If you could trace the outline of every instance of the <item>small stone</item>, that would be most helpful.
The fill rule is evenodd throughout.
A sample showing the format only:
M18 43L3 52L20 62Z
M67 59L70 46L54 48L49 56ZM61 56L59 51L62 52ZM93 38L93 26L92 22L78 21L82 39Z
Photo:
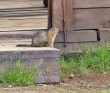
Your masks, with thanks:
M13 86L11 85L7 86L10 88Z
M102 73L106 75L108 73L104 72Z
M87 85L87 89L88 88L91 86Z
M37 84L37 86L42 86L46 87L48 85L42 84Z
M69 79L74 79L74 75L72 74L70 74Z

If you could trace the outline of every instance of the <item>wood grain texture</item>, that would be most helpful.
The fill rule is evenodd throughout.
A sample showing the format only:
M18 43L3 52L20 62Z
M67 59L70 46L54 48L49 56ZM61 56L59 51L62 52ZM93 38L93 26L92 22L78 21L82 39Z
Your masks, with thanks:
M64 43L56 43L54 44L55 48L61 49L60 50L60 52L77 52L85 49L86 46L93 46L97 47L99 44L98 40L97 42L90 42L76 43L67 43L67 45L68 46L64 47Z
M26 57L26 58L31 58L31 59L34 59L34 58L43 58L43 57L59 57L59 54L60 52L56 50L29 50L29 51L20 51L20 50L19 51L14 51L14 52L13 51L8 51L7 52L6 51L4 52L4 51L0 51L0 53L1 55L0 55L0 58L8 58L9 56L10 58L14 58L15 57L15 58L23 58L23 57ZM1 53L2 53L2 54ZM5 55L5 56L4 56Z
M48 29L32 29L34 30L30 29L32 30L16 30L2 31L0 33L0 38L32 38L33 35L37 32L44 31L48 32Z
M80 30L82 31L77 31L67 32L67 42L84 42L93 41L97 41L97 32L94 30ZM64 42L64 34L65 33L61 32L56 36L55 42Z
M63 21L65 18L66 24L66 30L68 31L72 31L73 29L73 0L53 0L53 15L52 26L54 27L58 27L60 31L64 31L64 25Z
M91 8L104 7L110 7L110 0L74 0L73 6L75 7L73 8Z
M74 31L76 29L95 29L106 28L110 28L110 11L109 13L110 9L110 8L98 8L96 9L74 9L74 15L73 13L74 21L74 25L73 23L74 27Z
M19 52L15 51L7 51L9 52L0 51L0 71L3 70L5 62L12 62L12 63L14 67L17 61L18 63L18 59L24 67L31 67L38 66L38 74L39 74L37 78L36 76L35 83L58 83L60 80L60 70L59 66L60 68L59 64L60 66L59 60L59 56L60 56L57 50L52 52L52 50L47 52L47 50L45 51L41 51L43 50L38 51L34 50L36 51L23 51Z
M53 10L52 17L53 15L52 22L52 27L56 27L59 28L60 31L63 31L63 9L62 0L53 0Z
M63 6L64 10L64 16L66 23L65 22L66 26L66 30L69 31L73 31L73 0L63 0L63 2L64 8Z

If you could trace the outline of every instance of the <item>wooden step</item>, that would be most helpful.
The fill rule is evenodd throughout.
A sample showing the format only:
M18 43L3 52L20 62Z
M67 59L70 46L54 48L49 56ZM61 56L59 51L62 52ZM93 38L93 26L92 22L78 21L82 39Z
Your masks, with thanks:
M65 48L64 45L64 33L62 32L60 32L57 36L55 40L54 47L61 50L59 51L61 52L74 52L82 50L84 50L86 46L92 46L90 45L97 46L99 45L99 41L97 40L98 36L97 38L97 32L93 30L89 30L87 31L78 31L68 32L67 35L67 43ZM46 29L33 29L32 31L28 30L13 31L13 34L11 31L1 32L0 37L1 40L0 41L1 45L0 46L5 46L9 49L10 49L9 46L11 47L14 46L14 47L19 44L24 44L31 45L32 37L36 32L37 31L49 31ZM27 47L23 47L26 48L27 50Z
M2 70L4 66L4 62L9 61L11 61L15 63L18 60L20 60L21 63L26 65L26 64L33 67L33 66L38 65L39 65L38 70L39 75L35 82L38 83L58 83L60 79L60 75L59 62L60 51L58 49L47 47L39 47L41 48L35 47L16 47L16 45L20 43L23 44L21 43L25 43L29 45L30 45L30 39L27 43L27 40L15 40L9 39L11 40L5 39L7 40L0 40L1 45L0 46L0 70Z
M1 30L0 33L0 38L32 38L32 37L36 32L41 31L48 31L48 29L44 28L30 29L26 29L25 27L25 29L11 30Z
M44 7L43 2L42 0L4 0L6 1L2 0L0 2L0 71L2 70L4 66L4 62L8 61L12 61L14 63L18 60L20 60L22 64L27 64L32 67L39 64L40 62L40 64L38 68L39 75L37 80L36 78L36 83L54 83L59 82L60 77L59 60L60 52L58 49L46 47L36 48L38 47L16 47L16 45L20 44L24 44L31 45L31 39L34 33L36 33L36 31L40 31L42 30L38 28L45 28L46 30L47 24L47 8Z
M0 31L7 30L11 31L12 30L26 29L31 29L42 28L46 28L47 26L47 12L48 14L47 8L45 8L43 4L43 0L19 0L21 1L17 0L0 0Z

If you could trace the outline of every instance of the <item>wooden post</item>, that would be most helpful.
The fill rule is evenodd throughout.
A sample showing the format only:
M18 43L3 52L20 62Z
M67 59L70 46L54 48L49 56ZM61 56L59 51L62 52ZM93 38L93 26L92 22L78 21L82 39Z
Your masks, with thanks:
M64 31L64 27L63 20L64 18L66 22L66 26L67 30L66 28L67 31L72 31L73 29L73 0L53 0L52 3L53 4L52 7L53 7L52 10L52 27L57 27L61 30L59 31Z
M55 27L59 28L60 31L64 31L63 26L63 7L62 2L64 1L60 0L53 0L53 4L52 2L53 6L53 10L52 14L53 12L52 17L53 15L52 22L52 26Z
M66 23L66 30L69 31L73 31L73 0L63 0L63 4L64 8L63 6L64 10L64 16Z

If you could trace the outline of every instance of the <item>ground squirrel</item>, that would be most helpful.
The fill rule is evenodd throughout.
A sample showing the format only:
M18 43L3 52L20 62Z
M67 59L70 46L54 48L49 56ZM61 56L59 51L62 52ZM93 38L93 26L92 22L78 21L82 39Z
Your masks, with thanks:
M32 38L32 42L31 46L34 47L47 47L45 46L53 47L54 42L55 38L59 31L59 29L55 27L50 29L49 30L48 32L42 31L36 33Z

